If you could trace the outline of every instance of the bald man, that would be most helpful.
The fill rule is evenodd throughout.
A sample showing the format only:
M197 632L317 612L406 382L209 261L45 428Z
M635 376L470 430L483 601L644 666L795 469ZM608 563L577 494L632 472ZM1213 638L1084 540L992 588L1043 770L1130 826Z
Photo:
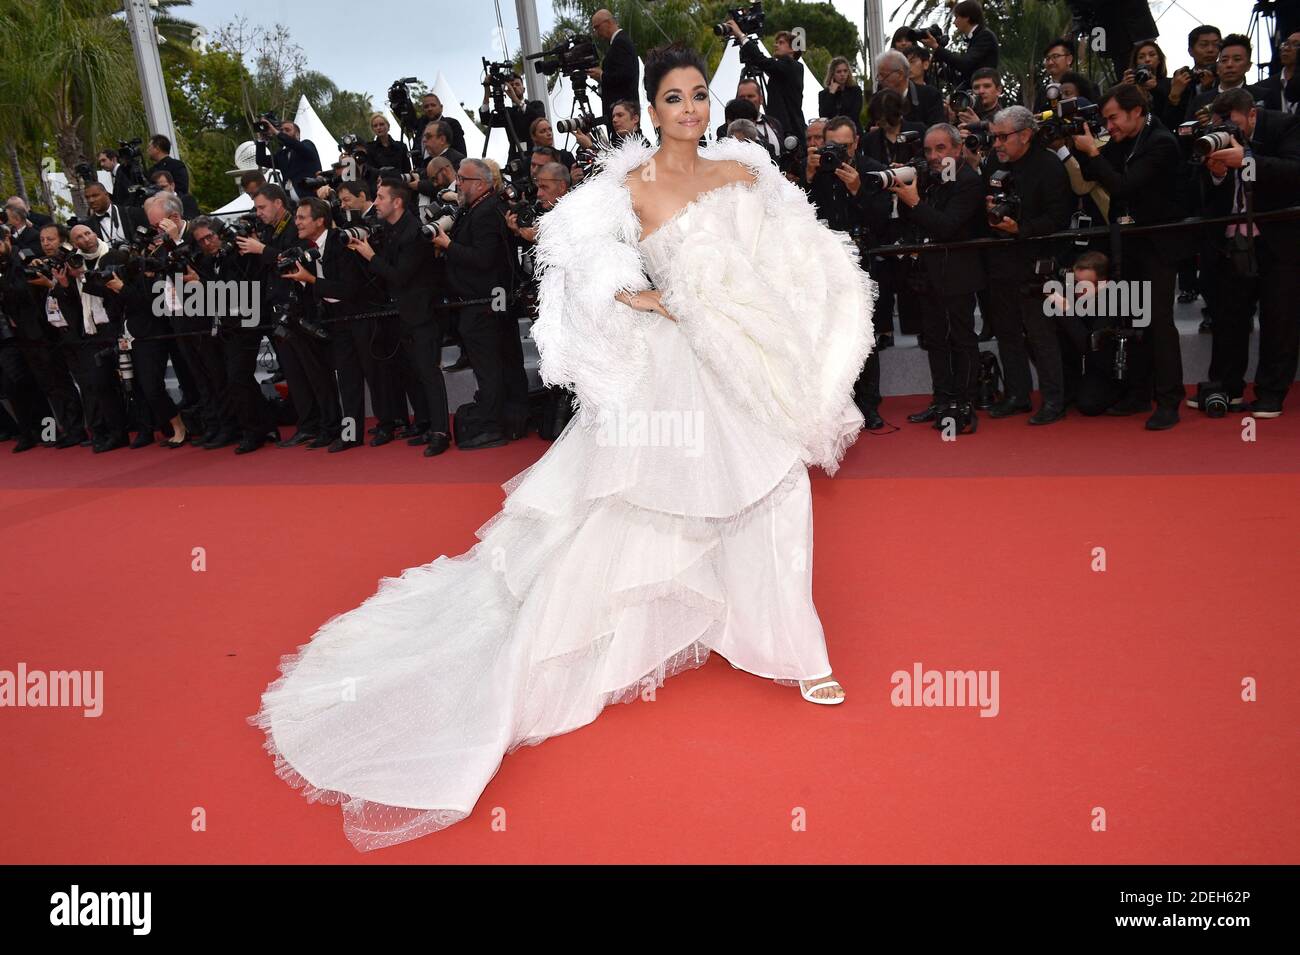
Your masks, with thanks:
M639 63L636 51L631 39L620 27L610 11L602 8L592 15L591 22L592 31L599 39L608 44L609 49L600 67L589 69L588 73L598 82L603 114L601 118L613 135L612 116L613 105L622 99L638 102Z

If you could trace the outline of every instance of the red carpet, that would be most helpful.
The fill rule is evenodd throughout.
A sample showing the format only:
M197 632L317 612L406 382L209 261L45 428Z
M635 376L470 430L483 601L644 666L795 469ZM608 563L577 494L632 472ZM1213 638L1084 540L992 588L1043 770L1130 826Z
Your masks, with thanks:
M468 862L1291 863L1300 849L1296 812L1300 658L1295 590L1300 543L1300 409L1241 437L1240 416L1213 422L1189 410L1173 432L1145 433L1141 419L1069 419L1047 428L983 419L979 434L947 445L923 425L859 439L836 480L815 479L815 593L834 665L850 696L843 707L812 707L789 688L736 672L720 659L668 681L654 701L611 707L591 726L510 755L467 821L409 844L361 855L343 838L338 808L310 804L274 776L258 732L246 724L281 655L307 639L326 618L365 599L382 576L465 548L502 499L499 484L546 450L538 439L430 460L402 444L345 453L267 449L240 459L228 451L0 451L3 637L0 668L104 670L104 715L92 720L71 709L1 709L0 863ZM893 707L891 673L924 669L999 671L999 714L982 719L974 707ZM900 422L923 398L887 400L884 417ZM1258 702L1241 701L1245 678L1258 682ZM1105 547L1106 571L1091 570L1093 547ZM194 548L205 549L206 572L191 570ZM1105 811L1105 832L1091 829L1097 807Z

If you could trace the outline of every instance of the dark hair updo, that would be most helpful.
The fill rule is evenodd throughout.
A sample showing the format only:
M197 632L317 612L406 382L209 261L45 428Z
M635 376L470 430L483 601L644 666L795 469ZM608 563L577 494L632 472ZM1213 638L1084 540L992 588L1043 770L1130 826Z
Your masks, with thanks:
M705 62L700 54L679 40L669 44L652 49L647 55L644 65L644 86L648 102L653 106L659 88L666 74L675 69L686 67L692 67L698 70L707 84L708 76Z

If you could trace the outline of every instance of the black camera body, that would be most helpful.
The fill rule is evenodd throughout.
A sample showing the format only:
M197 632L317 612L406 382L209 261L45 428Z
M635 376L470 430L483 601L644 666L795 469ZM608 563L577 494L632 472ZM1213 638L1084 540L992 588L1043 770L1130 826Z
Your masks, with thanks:
M825 173L831 175L840 165L850 163L850 158L848 152L848 146L838 143L827 143L816 150L816 154L819 158L819 164L817 174Z
M535 67L537 71L549 76L561 72L570 75L581 73L585 74L587 70L601 66L595 45L590 36L582 34L575 34L561 42L551 49L535 55L539 59ZM496 83L501 83L514 77L514 69L507 64L497 64L484 61L489 79ZM509 68L509 75L502 78L493 72L496 67L505 66Z
M418 124L419 118L410 96L409 85L419 82L417 77L408 77L396 80L390 87L387 94L390 111L397 120L403 130L413 130Z
M1007 219L1018 221L1020 216L1021 198L1015 188L1011 170L999 169L991 175L988 183L989 193L994 201L988 212L988 217L991 224L997 224Z
M940 47L946 47L948 43L947 34L936 24L932 24L926 27L918 29L912 28L908 29L907 37L913 44L923 44L926 36L932 36Z
M748 36L756 36L764 34L765 16L760 0L755 0L755 2L745 7L733 8L728 10L727 19L735 21L741 32ZM730 30L725 21L713 25L713 31L715 35L722 37L731 36Z

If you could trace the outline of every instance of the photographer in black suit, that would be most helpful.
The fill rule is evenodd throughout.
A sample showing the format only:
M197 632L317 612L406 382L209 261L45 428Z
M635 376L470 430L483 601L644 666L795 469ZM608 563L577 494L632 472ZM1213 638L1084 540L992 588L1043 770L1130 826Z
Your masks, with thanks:
M256 156L259 166L279 170L283 179L283 187L293 198L302 198L311 195L312 191L301 187L302 181L315 176L323 167L316 147L312 141L301 140L301 132L295 123L287 120L280 122L278 129L264 116L255 123L256 137ZM279 141L280 147L272 156L268 143L273 139Z
M914 84L909 77L910 68L907 57L897 50L889 50L882 53L876 61L877 90L891 89L901 97L903 105L902 115L910 121L919 123L923 130L946 119L943 96L937 87Z
M978 0L961 0L953 8L953 21L955 28L968 40L965 53L958 53L946 47L941 47L934 36L927 33L922 42L931 49L933 58L938 62L946 64L955 69L959 77L958 86L967 90L972 86L973 73L983 67L997 68L999 61L999 45L997 36L985 26L982 8Z
M437 294L432 246L421 234L414 209L415 195L400 179L383 179L380 184L374 205L379 218L385 223L378 252L369 240L351 239L348 246L368 262L370 272L385 283L389 297L399 311L402 325L402 345L421 389L428 412L428 431L411 439L409 443L427 445L423 455L431 457L443 453L449 446L447 393L440 363L444 324L443 312L434 308ZM424 417L417 407L417 420Z
M260 281L262 324L277 324L281 315L289 319L282 335L268 335L279 365L285 376L297 419L297 428L292 436L278 443L279 448L310 444L325 448L332 441L332 435L325 437L337 423L337 404L333 407L334 418L316 400L317 389L311 379L313 371L310 345L308 364L304 365L294 338L305 333L294 327L295 320L291 315L295 291L293 284L278 273L276 263L282 253L300 244L294 214L290 212L290 201L285 190L275 184L268 184L259 189L254 198L254 207L260 226L258 236L236 238L235 243L241 254L252 258L247 267L250 275Z
M524 429L527 412L527 385L516 315L503 301L513 295L513 258L510 236L489 165L480 159L469 158L462 161L457 178L463 210L450 233L441 231L433 237L433 245L445 256L451 289L463 299L500 299L501 308L495 302L465 306L459 311L459 330L478 385L477 405L482 417L483 431L474 438L457 446L465 450L499 446Z
M1099 104L1111 138L1104 147L1087 131L1073 138L1074 150L1085 178L1101 185L1110 194L1110 218L1129 215L1137 225L1154 225L1176 221L1185 217L1180 178L1174 174L1182 157L1175 136L1151 113L1147 93L1134 84L1119 84L1106 91ZM1123 241L1121 262L1124 275L1111 277L1148 283L1149 322L1139 344L1141 365L1152 369L1157 410L1146 422L1147 430L1166 430L1179 422L1179 407L1185 397L1179 338L1173 314L1178 263L1194 252L1193 230L1176 230L1155 235L1135 236ZM1152 379L1135 378L1128 398L1107 412L1118 415L1144 412L1150 409Z
M861 251L873 245L885 226L891 203L888 193L868 189L865 180L868 175L886 170L887 166L865 155L859 147L856 119L846 116L836 116L827 121L821 129L814 129L812 138L821 139L820 147L810 142L803 175L809 197L821 219L833 230L850 234ZM881 402L879 349L873 349L855 383L854 400L863 415L868 430L884 426L877 410ZM870 258L862 254L860 261L864 269L869 268Z
M1208 383L1202 384L1193 402L1199 406L1209 390L1225 390L1231 399L1243 395L1255 298L1259 300L1259 350L1254 400L1246 410L1257 418L1279 417L1286 396L1296 376L1300 333L1296 315L1300 292L1300 270L1296 269L1295 252L1300 246L1300 220L1293 219L1249 224L1245 222L1209 228L1211 261L1202 265L1204 292L1214 311L1213 340ZM1252 94L1241 88L1221 94L1212 105L1217 123L1232 122L1241 135L1232 132L1228 147L1209 153L1200 172L1203 216L1266 212L1300 204L1300 116L1256 108Z
M985 166L986 204L992 236L1005 239L1000 247L988 249L985 260L991 310L1006 382L1006 397L988 410L991 418L1030 412L1031 377L1025 337L1032 342L1043 404L1028 423L1043 426L1065 417L1063 367L1055 321L1045 313L1043 287L1045 279L1038 263L1054 265L1054 246L1027 240L1033 237L1067 229L1070 221L1072 197L1068 176L1061 161L1037 141L1032 114L1024 106L1012 106L998 112L990 127L995 155ZM1009 173L1010 180L999 201L989 181Z
M279 436L270 408L255 378L257 359L263 334L259 327L264 317L268 322L272 316L237 314L235 309L227 309L226 314L219 316L220 335L216 342L224 368L225 389L222 398L223 418L237 428L238 444L234 453L241 455L257 450L267 441L278 442ZM223 241L229 234L218 219L202 216L190 222L190 237L198 252L194 260L194 270L204 283L219 283L229 290L231 282L238 282L249 288L248 282L261 276L262 268L256 257L240 255L234 243ZM236 442L236 431L228 429L203 442L203 449L214 450Z
M127 165L121 162L118 151L114 149L107 148L100 151L97 156L97 161L100 168L112 175L112 198L114 203L123 208L131 205L132 201L130 189L132 184L131 170Z
M773 56L765 56L760 49L757 38L747 38L735 21L728 19L726 23L737 43L741 44L739 54L742 63L751 70L763 73L768 77L766 111L777 123L784 136L795 136L799 142L798 148L802 151L806 132L806 125L803 112L804 67L800 59L803 53L794 49L795 34L784 30L776 32L773 42Z
M370 445L379 446L394 439L391 423L401 416L393 407L398 399L396 367L392 357L398 346L395 340L385 341L376 317L333 322L329 325L332 360L342 398L344 432L328 447L331 453L361 446L365 420L365 388L368 384L379 427ZM300 201L296 218L301 239L312 241L322 254L313 271L300 266L285 277L307 284L318 320L335 320L384 309L385 296L377 278L370 273L360 256L348 248L345 236L328 226L330 208L321 199Z
M933 400L928 407L907 417L913 423L933 422L935 428L942 428L950 416L957 434L977 430L975 407L980 357L974 323L975 293L986 285L978 249L935 251L919 257L929 288L930 301L921 315L933 385ZM950 124L936 124L927 131L924 142L928 172L924 196L915 183L897 183L890 188L897 197L900 216L928 240L940 243L959 242L980 237L984 215L984 193L981 178L962 158L963 136Z
M638 101L639 63L634 44L628 34L621 28L608 9L600 9L591 16L591 27L594 34L610 46L600 66L587 71L598 82L603 114L600 120L609 126L613 135L612 112L614 104L621 100Z

